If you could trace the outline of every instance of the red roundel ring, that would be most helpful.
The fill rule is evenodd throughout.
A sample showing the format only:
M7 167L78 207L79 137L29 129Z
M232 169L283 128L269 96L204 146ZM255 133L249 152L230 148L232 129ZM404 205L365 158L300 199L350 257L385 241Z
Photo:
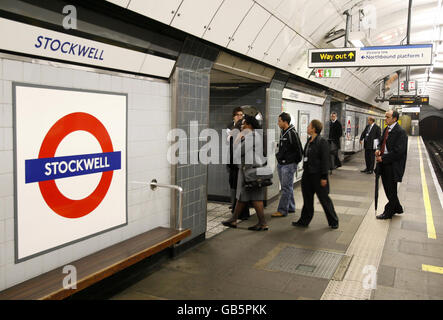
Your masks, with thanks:
M63 117L54 124L46 135L41 146L38 158L53 158L58 147L62 140L69 134L76 131L86 131L93 135L98 141L102 149L103 153L114 152L111 139L106 129L98 119L87 113L73 113ZM102 201L106 195L110 186L114 171L102 172L102 177L96 189L86 198L79 200L73 200L66 197L60 192L54 180L39 182L39 187L42 195L46 203L54 212L63 217L73 219L82 217L92 212Z

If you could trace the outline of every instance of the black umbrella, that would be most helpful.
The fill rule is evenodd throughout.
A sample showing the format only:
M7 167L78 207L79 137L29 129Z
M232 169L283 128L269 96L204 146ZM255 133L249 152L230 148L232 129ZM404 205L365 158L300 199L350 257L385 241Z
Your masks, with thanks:
M379 190L379 179L381 174L380 170L381 171L380 163L378 163L376 164L375 173L375 177L376 175L375 182L375 214L377 215L378 204Z

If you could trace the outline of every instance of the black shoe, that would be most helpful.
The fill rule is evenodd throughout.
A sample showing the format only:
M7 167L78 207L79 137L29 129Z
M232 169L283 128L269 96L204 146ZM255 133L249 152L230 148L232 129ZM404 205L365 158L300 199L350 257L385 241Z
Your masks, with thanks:
M400 215L404 213L403 209L401 206L399 209L395 211L395 214L399 214Z
M338 224L330 225L331 230L332 229L338 229L339 228L339 224L337 223Z
M295 211L288 211L288 213L295 213Z
M373 171L371 169L370 171L366 171L366 174L373 174Z
M269 227L265 225L266 226L260 225L254 225L256 226L249 227L248 230L253 231L268 231L269 229Z
M294 226L306 228L309 226L306 224L304 224L299 221L295 222L292 222L292 225Z
M235 224L231 221L223 221L222 224L227 227L231 228L235 228L233 229L237 228L237 224Z
M359 171L362 173L367 173L369 171L366 169L364 170Z
M377 219L382 220L388 220L392 219L392 215L388 215L387 213L384 213L378 216L376 216Z

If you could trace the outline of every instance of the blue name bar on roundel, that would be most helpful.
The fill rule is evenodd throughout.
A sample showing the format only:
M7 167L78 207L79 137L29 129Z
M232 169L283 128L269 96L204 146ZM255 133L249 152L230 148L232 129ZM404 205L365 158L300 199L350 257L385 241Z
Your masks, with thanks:
M119 170L121 169L121 151L116 152L70 156L25 160L25 184L59 179L76 176L85 175L103 172Z

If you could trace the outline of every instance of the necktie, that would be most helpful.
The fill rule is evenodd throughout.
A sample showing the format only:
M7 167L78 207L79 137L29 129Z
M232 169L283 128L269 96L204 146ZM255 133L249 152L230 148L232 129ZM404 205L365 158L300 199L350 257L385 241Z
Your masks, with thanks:
M387 127L385 131L383 140L381 148L381 155L382 157L385 151L386 144L389 132L389 128Z

